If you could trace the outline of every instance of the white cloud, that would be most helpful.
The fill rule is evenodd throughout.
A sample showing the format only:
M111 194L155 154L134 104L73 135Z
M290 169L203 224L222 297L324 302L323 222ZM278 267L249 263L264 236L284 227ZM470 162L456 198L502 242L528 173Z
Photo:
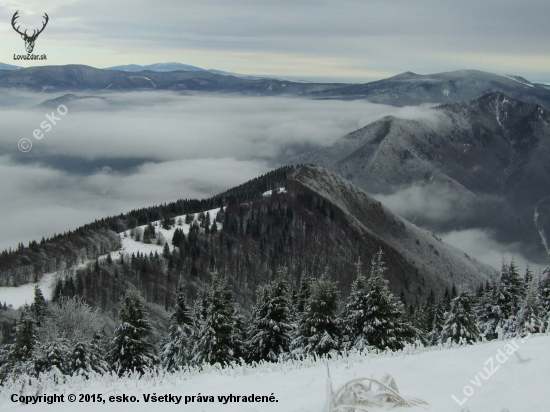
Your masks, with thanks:
M470 192L464 189L460 190L457 186L436 182L422 185L417 183L403 189L398 189L394 192L390 194L374 194L373 196L391 210L396 213L412 221L419 219L425 222L437 223L449 222L460 216L467 216L469 208L473 199Z
M17 164L5 157L0 157L0 191L3 195L0 199L1 232L0 237L0 250L14 246L22 240L25 244L32 239L40 240L42 236L48 237L77 227L94 220L128 211L135 208L150 206L183 198L204 198L218 193L227 188L234 186L270 170L264 162L254 161L240 161L228 158L169 161L155 164L147 163L140 167L133 174L122 174L104 170L88 176L71 175L65 172L39 166L30 166Z
M23 93L15 97L11 92L1 91L2 101L11 103L0 111L1 136L0 146L7 155L0 157L0 228L0 249L68 230L102 217L182 198L207 197L244 182L268 171L294 155L322 146L330 145L345 134L388 114L400 116L427 116L428 109L397 108L360 101L309 100L292 98L264 98L193 95L187 96L166 92L103 94L104 99L89 99L67 102L68 112L41 140L33 139L32 133L52 110L34 108L42 101L56 96ZM138 168L117 171L114 159L137 159ZM33 148L29 153L18 153L17 142L24 137L32 140ZM96 161L96 170L80 170L78 166L86 161ZM62 159L73 159L71 166L62 166Z
M488 232L478 229L467 229L469 230L454 231L441 235L442 240L462 250L472 257L497 269L500 269L503 257L508 263L513 258L520 269L524 271L527 265L529 266L536 276L545 268L532 262L528 259L520 252L521 248L521 244L510 244L506 245L498 242Z

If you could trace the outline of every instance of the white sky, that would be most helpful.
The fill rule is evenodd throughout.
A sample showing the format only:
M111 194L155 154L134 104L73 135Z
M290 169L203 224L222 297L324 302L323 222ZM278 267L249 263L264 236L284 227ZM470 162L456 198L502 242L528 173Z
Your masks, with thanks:
M550 83L549 23L550 3L546 0L485 0L481 2L470 0L345 0L338 2L302 0L201 0L117 1L51 0L47 2L32 0L19 3L13 0L0 0L0 62L25 66L44 64L87 64L98 68L124 64L146 64L175 61L197 66L247 74L256 74L295 78L367 82L407 71L423 74L462 69L473 69L521 75L532 81ZM39 28L43 11L49 14L50 22L36 43L35 54L47 53L48 61L23 64L13 61L13 53L25 53L23 42L9 24L16 9L20 11L21 28Z

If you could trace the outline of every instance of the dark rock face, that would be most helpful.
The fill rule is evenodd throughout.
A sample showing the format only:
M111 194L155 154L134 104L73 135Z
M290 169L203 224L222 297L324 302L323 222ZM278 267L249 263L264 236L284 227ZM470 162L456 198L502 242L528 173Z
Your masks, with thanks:
M550 110L538 104L526 103L509 97L501 93L492 93L468 102L443 105L433 109L433 119L419 120L408 120L386 117L346 136L332 146L292 159L292 163L314 163L338 173L370 193L390 195L400 191L417 189L421 196L432 196L436 201L446 199L452 204L445 216L426 213L402 213L423 227L439 231L479 228L493 230L498 241L510 243L520 242L523 250L530 258L542 263L547 259L547 252L541 241L540 229L534 223L536 206L540 225L548 234L547 202L543 200L550 196Z

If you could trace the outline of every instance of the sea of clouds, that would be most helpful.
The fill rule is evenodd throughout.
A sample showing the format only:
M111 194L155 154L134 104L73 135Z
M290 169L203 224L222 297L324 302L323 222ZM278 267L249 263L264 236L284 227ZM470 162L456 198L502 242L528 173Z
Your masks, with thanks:
M0 91L0 177L0 250L69 230L99 218L143 207L185 198L204 198L244 182L284 164L289 158L333 143L346 134L387 115L405 118L436 118L428 106L400 108L361 101L313 100L285 97L251 97L151 92L84 94L40 105L44 101L61 96L56 95ZM54 113L60 120L39 140L32 135L59 104L64 104L69 112L63 116ZM474 257L492 256L483 260L493 265L505 248L482 236L474 236L476 240L492 247L490 254L484 247L481 255L469 250ZM422 199L397 203L395 197L387 199L393 209L406 215L405 204L422 209ZM19 139L28 138L34 146L26 154L17 149ZM463 246L466 234L450 233L445 239Z

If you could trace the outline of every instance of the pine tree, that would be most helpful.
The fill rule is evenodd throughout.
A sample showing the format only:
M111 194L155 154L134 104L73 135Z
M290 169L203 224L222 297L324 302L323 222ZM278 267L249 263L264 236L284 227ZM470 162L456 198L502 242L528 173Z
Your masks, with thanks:
M165 259L169 259L171 257L171 253L170 248L168 244L168 242L167 241L164 245L163 252L163 258Z
M36 322L36 326L39 327L44 319L46 315L46 301L41 290L38 286L35 286L34 291L34 300L31 306L31 312Z
M485 339L489 340L498 339L498 330L500 326L505 319L502 313L502 309L499 305L500 295L500 282L496 280L490 284L486 285L484 293L478 300L476 306L476 310L478 318L478 326L480 333Z
M14 341L8 348L2 359L3 363L0 368L0 381L4 380L8 374L12 373L16 374L24 372L33 372L33 366L31 363L37 340L36 331L36 322L28 306L26 306L22 312L19 321L17 322L14 337Z
M276 362L280 356L289 352L293 333L293 327L291 321L291 307L289 285L284 279L286 272L286 267L279 274L279 278L270 284L260 287L257 294L259 299L253 309L253 313L247 333L246 347L249 361L254 361L258 362L262 360Z
M413 340L414 332L411 326L406 321L404 316L405 308L402 302L389 291L387 279L383 276L386 269L383 259L383 252L381 249L372 260L369 274L369 278L366 283L366 289L367 293L364 298L362 318L362 333L364 341L370 346L382 350L388 348L393 350L397 350L403 348L404 344Z
M440 340L441 334L445 321L445 313L444 309L447 304L442 296L435 304L435 309L433 313L433 317L431 323L427 326L429 326L429 330L426 336L426 338L428 345L434 345L438 344Z
M304 312L301 316L297 332L297 336L292 343L292 351L298 356L304 354L325 355L334 350L339 350L340 344L338 321L339 293L334 282L330 281L327 277L328 267L321 278L311 283L310 290L310 295Z
M304 313L306 309L308 300L310 299L311 291L312 279L308 277L304 277L301 281L296 307L296 311L298 315Z
M450 290L446 287L443 295L442 300L443 305L442 306L444 315L448 312L450 311L452 299Z
M541 303L543 307L544 313L545 322L545 326L544 331L549 327L550 317L550 267L548 265L542 275L547 274L541 282L539 287Z
M218 228L216 220L215 219L212 223L211 228L210 230L211 234L215 234L218 233Z
M546 313L543 306L540 298L538 284L532 277L528 286L527 295L517 316L516 327L516 332L523 336L525 336L531 333L537 333L542 331L544 326Z
M426 331L426 333L431 332L432 328L437 311L438 307L436 299L435 294L431 289L430 292L425 303L422 307L422 311L424 315L424 319Z
M246 356L246 352L247 348L246 346L245 319L241 314L239 309L238 304L235 303L233 307L233 320L232 327L231 340L233 347L233 357L237 360L243 361Z
M499 281L499 295L496 303L501 313L501 318L498 323L497 330L498 334L504 337L510 335L514 335L517 322L517 315L525 298L526 292L526 287L524 279L520 275L517 267L513 259L507 267L503 260L501 275Z
M36 373L42 373L54 370L62 374L67 375L71 375L71 357L70 342L64 338L57 338L59 339L49 340L39 346L33 355L33 361Z
M475 313L474 298L469 290L464 287L457 291L457 296L452 300L450 311L446 314L446 318L441 335L441 342L448 342L449 340L456 343L463 342L470 343L478 341L480 333L477 324L477 317Z
M152 327L146 317L148 313L138 293L130 290L122 299L122 306L120 313L121 324L115 329L113 338L111 342L111 349L109 355L109 359L113 369L119 376L126 372L135 371L139 373L143 373L154 365L157 359L154 353L154 348L152 344L147 341L152 332Z
M208 363L213 364L217 363L224 365L236 360L236 356L237 342L234 341L236 335L233 329L235 325L235 314L234 295L226 280L215 276L212 284L208 290L203 293L200 304L198 308L199 312L198 323L196 327L196 334L193 347L193 362L199 365L203 363Z
M503 316L507 319L517 314L525 297L526 287L524 280L520 275L517 267L513 259L512 260L507 268L504 264L500 279L500 295L499 304L502 310Z
M415 341L418 341L424 344L428 343L427 341L428 325L423 305L421 305L417 297L414 303L409 306L408 311L406 318L407 322L411 327L411 335Z
M367 299L368 293L367 282L362 272L362 263L359 259L356 265L356 280L352 283L351 292L341 317L341 325L342 345L345 350L350 350L355 349L361 351L369 347L366 334L366 326L368 322L367 314L365 309L369 303Z
M23 362L31 359L33 350L36 344L37 339L36 334L36 328L37 330L36 322L28 306L26 306L22 312L19 321L17 322L14 339L14 343L11 345L10 352L10 358L14 360Z
M72 375L84 376L84 377L89 378L91 373L96 372L94 373L105 374L109 369L109 365L104 359L99 343L100 336L97 333L92 341L83 341L79 342L73 347L70 359L70 367Z
M176 228L176 229L172 238L172 245L175 247L180 247L181 245L185 240L185 236L184 232L182 228Z
M187 304L185 293L180 283L174 307L174 311L170 317L171 322L170 324L168 336L161 344L160 357L162 366L168 370L172 371L180 368L187 364L190 360L191 342L193 330L192 329L193 322L190 310Z

